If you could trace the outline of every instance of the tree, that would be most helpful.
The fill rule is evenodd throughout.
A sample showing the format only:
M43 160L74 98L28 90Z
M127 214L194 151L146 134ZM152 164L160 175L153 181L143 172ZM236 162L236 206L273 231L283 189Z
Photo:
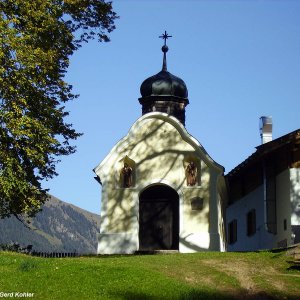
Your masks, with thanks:
M65 82L64 78L69 64L69 58L83 43L95 38L105 42L109 41L108 33L115 29L114 21L118 17L112 8L112 4L103 0L0 0L0 35L1 39L0 60L0 210L0 217L4 218L14 214L19 219L21 215L32 217L39 211L42 205L47 199L47 190L42 188L41 183L42 179L50 179L57 175L55 168L58 161L58 156L73 154L76 148L69 143L80 136L64 119L69 114L65 109L64 104L78 97L72 93L72 86Z

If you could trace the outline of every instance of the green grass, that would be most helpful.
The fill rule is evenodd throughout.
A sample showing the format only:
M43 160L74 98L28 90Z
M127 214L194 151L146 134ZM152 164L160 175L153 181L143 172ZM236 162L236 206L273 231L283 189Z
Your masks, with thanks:
M119 299L127 300L136 299L150 300L155 299L271 299L300 299L300 271L289 271L288 257L283 253L260 252L256 253L208 253L186 254L114 256L66 258L61 259L47 258L38 258L10 252L0 252L0 292L27 292L34 293L33 299Z

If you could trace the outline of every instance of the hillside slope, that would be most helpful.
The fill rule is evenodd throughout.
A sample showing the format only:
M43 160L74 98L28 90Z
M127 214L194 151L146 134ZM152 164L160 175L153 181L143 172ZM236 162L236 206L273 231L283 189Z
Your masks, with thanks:
M51 196L50 200L45 204L42 211L32 220L30 225L31 229L27 228L14 217L8 219L0 220L0 244L6 244L16 242L23 246L33 245L33 250L45 252L73 252L89 254L90 253L96 253L97 240L96 235L99 229L100 216L89 212L70 204L63 202L55 197Z
M275 253L270 252L250 253L232 253L205 252L192 254L100 256L86 256L63 259L33 257L16 253L0 252L0 264L1 268L0 285L2 292L10 292L25 291L33 294L34 300L58 299L121 300L216 300L282 300L300 300L300 272L296 269L292 269L289 263L290 257L285 252Z

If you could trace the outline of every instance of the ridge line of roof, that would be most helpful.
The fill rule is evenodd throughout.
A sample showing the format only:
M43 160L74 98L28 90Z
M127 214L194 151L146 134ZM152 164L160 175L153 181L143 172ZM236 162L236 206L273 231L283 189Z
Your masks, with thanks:
M289 139L293 138L291 137L300 138L300 128L289 133L279 137L269 142L255 147L256 151L249 156L243 161L226 174L225 177L230 177L234 175L240 170L251 162L257 157L260 156L265 155L265 154L275 150L287 143L292 141Z

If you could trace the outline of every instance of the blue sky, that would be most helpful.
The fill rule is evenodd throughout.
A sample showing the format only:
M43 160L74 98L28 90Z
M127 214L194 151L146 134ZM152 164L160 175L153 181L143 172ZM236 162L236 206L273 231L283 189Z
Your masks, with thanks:
M140 86L144 79L161 71L162 59L161 47L164 42L158 38L165 30L173 37L168 40L169 51L167 57L168 71L184 80L188 88L190 102L186 110L186 129L199 141L214 160L225 167L226 173L250 155L260 143L259 128L259 117L265 115L273 117L273 137L276 138L299 128L300 70L300 1L225 1L167 0L163 1L147 0L140 1L121 0L113 2L114 9L121 18L116 22L117 29L110 35L111 43L102 43L92 42L83 46L71 59L71 63L66 80L74 86L74 92L80 94L79 99L66 106L70 112L69 122L73 123L76 130L85 134L75 142L78 151L71 156L63 157L57 167L59 176L45 183L45 187L50 188L50 193L62 200L96 213L100 213L101 187L94 179L93 169L103 160L110 150L128 131L131 126L141 115L141 107L138 101L140 94Z

